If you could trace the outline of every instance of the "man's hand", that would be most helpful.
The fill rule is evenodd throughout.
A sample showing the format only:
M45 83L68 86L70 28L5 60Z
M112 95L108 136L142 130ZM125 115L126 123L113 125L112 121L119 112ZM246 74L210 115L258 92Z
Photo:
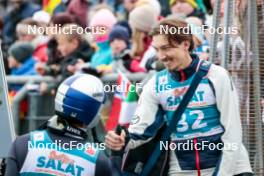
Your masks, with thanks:
M107 134L105 138L105 142L107 147L112 150L117 151L121 150L125 145L125 137L126 135L124 130L123 129L120 135L119 135L114 132L116 131L109 131Z

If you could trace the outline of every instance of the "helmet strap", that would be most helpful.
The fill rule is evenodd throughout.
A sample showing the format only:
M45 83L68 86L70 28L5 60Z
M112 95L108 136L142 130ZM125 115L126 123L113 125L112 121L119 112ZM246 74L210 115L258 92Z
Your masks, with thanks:
M72 136L80 137L84 139L88 138L87 137L87 135L86 131L80 128L74 126L68 123L67 120L60 118L58 118L58 122L63 124L64 128L62 130L64 133L64 135L68 135L67 134L71 136L74 135Z
M83 140L87 139L87 134L85 130L74 126L68 123L67 120L66 120L62 118L57 118L57 122L58 126L61 126L58 128L56 128L57 124L56 126L52 125L48 125L48 129L49 129L58 134L69 136L74 138L85 139Z

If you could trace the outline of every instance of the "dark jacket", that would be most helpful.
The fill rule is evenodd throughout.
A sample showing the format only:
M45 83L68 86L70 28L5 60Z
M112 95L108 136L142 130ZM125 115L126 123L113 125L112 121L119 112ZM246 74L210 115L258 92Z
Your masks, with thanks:
M57 43L55 39L51 39L48 43L48 54L49 60L48 58L47 66L45 70L45 75L57 76L60 74L62 75L63 79L64 79L73 74L67 71L67 66L69 65L73 65L78 61L76 60L81 59L85 61L85 62L89 62L92 54L94 53L94 51L86 41L81 42L78 48L72 53L68 56L64 57L63 58L57 48ZM60 66L60 70L59 71L52 69L52 65L56 65Z
M86 41L82 41L84 42L81 42L78 48L72 53L68 56L64 57L61 63L60 62L61 68L61 73L62 81L68 77L72 75L72 73L67 70L67 67L70 65L74 65L76 64L78 59L82 59L85 62L90 62L92 54L94 53L94 51Z
M7 165L5 175L10 176L15 176L19 175L19 173L24 163L27 156L28 150L28 143L31 139L30 138L30 133L24 135L17 138L13 143L8 156L7 159ZM114 169L110 161L101 150L96 160L95 165L95 176L109 175L109 176L113 175L117 175L113 169ZM83 139L79 139L79 136L71 135L71 137L66 136L52 130L48 127L48 128L44 130L46 131L50 138L53 142L60 141L61 145L67 143L69 147L70 142L75 140L76 144L85 144L87 141Z
M26 18L30 17L37 11L41 9L40 6L37 5L32 3L26 2L24 2L19 9L14 9L9 12L4 18L3 37L3 42L8 45L9 44L13 43L15 41L16 33L16 25L22 20Z

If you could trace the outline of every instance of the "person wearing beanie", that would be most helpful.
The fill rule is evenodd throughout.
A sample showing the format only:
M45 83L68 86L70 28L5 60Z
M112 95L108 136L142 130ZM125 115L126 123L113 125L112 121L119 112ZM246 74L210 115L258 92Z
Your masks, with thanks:
M186 3L190 4L193 8L197 8L198 6L198 5L195 0L185 0ZM171 6L177 3L177 1L180 1L178 0L170 0L169 5Z
M113 59L110 45L109 40L109 34L113 27L117 22L117 20L113 13L108 9L106 8L101 8L94 13L90 20L90 27L96 28L100 27L103 29L104 27L104 31L103 33L99 33L93 34L93 37L97 47L97 51L94 54L91 59L91 67L96 68L97 70L98 67L110 65Z
M33 46L28 42L19 42L12 44L8 51L9 56L8 59L8 65L11 70L11 75L18 76L31 75L35 75L36 73L34 66L36 62L32 55L34 50ZM20 86L14 86L12 87L10 86L11 89L16 90L20 89L22 87Z
M124 0L124 6L127 11L130 12L137 7L148 4L149 5L151 5L157 16L159 16L161 12L161 6L159 1L157 0Z
M109 40L113 55L117 55L121 53L124 49L128 48L130 43L129 34L126 28L122 26L118 25L112 29L112 30L109 35Z
M40 31L38 29L45 27L45 25L42 21L41 23L41 19L37 19L35 16L35 19L31 18L27 18L18 23L18 24L16 27L16 33L18 40L18 41L22 41L29 42L33 45L34 49L34 51L33 55L37 62L46 63L48 59L47 50L47 43L49 39L50 38L43 33L39 33L38 31ZM32 30L29 28L33 28L33 30ZM45 13L47 12L42 12ZM44 15L43 16L45 19Z
M121 20L123 21L119 21L115 24L118 25L125 27L127 29L129 36L130 39L132 36L132 30L127 20Z
M152 7L153 6L147 5L143 5L138 7L137 7L133 10L130 12L129 17L129 23L133 31L133 29L136 29L144 32L148 32L151 30L152 26L156 24L157 19L155 11Z
M32 17L33 20L38 22L39 23L41 24L39 25L46 27L50 21L51 17L50 14L43 10L41 10L36 12L35 12Z
M202 29L202 23L200 19L196 17L189 17L185 19L185 20L188 24L191 29L192 35L193 35L194 49L194 53L198 55L200 59L207 60L209 59L209 44L207 40L205 38L204 32Z
M130 12L129 17L129 22L130 26L132 29L132 42L131 55L132 59L130 64L129 65L129 69L133 72L143 72L146 70L140 66L140 61L141 63L142 58L144 58L144 54L148 52L149 49L151 49L151 39L148 34L151 30L152 28L158 20L156 13L152 6L148 4L144 4L135 8Z
M9 59L8 57L10 63L9 66L11 68L18 68L22 65L26 63L31 59L32 59L32 55L34 50L33 46L30 43L26 42L18 42L11 45L11 46L8 51L9 55ZM31 61L30 63L32 63Z
M114 26L117 21L116 17L114 15L110 10L106 8L103 8L99 10L92 16L90 23L90 26L104 26L108 28L109 29L110 29Z
M113 61L111 65L111 70L108 72L118 72L119 69L122 72L126 72L127 70L125 67L125 66L127 59L126 55L127 57L128 52L127 52L130 47L130 39L128 29L120 25L115 25L109 35L110 46L111 46L112 51Z
M184 16L188 17L191 16L195 16L203 20L204 23L205 19L205 15L200 6L200 4L196 4L198 3L194 0L170 0L169 2L171 13L176 15L179 16Z

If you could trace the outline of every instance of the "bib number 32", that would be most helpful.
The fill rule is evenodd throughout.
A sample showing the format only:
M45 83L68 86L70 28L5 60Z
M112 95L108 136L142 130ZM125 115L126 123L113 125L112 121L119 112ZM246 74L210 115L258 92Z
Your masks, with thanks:
M184 113L182 116L182 117L178 124L177 131L180 132L184 132L188 130L189 130L190 127L193 131L194 130L206 127L207 125L207 123L205 122L202 123L202 121L204 118L204 113L202 111L198 110L194 110L194 111L189 112L189 114ZM188 118L193 119L193 116L197 117L193 123L191 125L190 120L188 124L187 119L187 115L188 117Z

